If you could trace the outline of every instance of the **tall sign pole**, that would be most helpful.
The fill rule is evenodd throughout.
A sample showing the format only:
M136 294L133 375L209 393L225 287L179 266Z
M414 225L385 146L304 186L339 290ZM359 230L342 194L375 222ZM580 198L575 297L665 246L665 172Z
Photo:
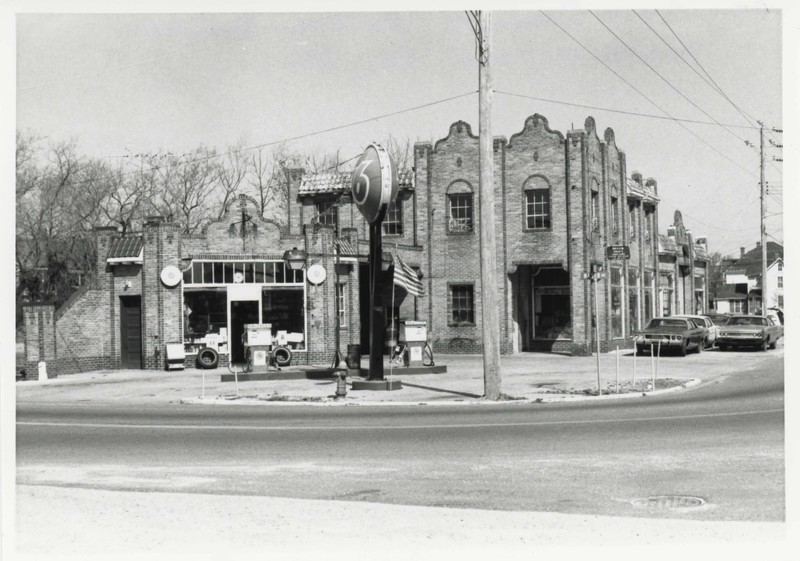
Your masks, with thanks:
M761 246L761 257L762 265L761 269L762 287L762 307L761 314L766 315L768 305L767 266L766 212L766 187L764 171L764 128L762 123L760 130L760 188L761 210L760 232Z
M397 195L398 185L396 169L388 153L381 145L373 143L368 146L358 161L351 180L351 192L354 201L369 224L370 246L369 260L370 322L369 372L368 382L384 382L383 356L385 317L385 313L381 296L382 291L380 282L382 259L382 223L388 207Z
M483 356L484 378L484 394L486 399L499 400L501 392L501 384L499 350L499 338L500 332L497 302L497 285L494 190L493 185L493 144L491 124L492 99L493 95L490 59L491 55L491 12L480 11L478 17L479 65L479 130L480 198L480 246Z

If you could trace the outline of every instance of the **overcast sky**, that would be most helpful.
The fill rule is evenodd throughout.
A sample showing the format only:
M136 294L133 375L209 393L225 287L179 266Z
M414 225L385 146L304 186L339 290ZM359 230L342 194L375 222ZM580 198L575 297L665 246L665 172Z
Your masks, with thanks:
M130 164L132 154L169 152L180 154L203 144L222 151L242 138L248 148L345 126L290 142L299 151L335 151L345 158L357 155L367 143L388 138L434 141L445 136L452 121L467 120L478 133L478 79L473 32L463 10L435 12L188 13L173 14L18 14L16 21L16 127L56 140L75 138L82 154ZM662 234L678 208L696 237L708 236L710 250L736 255L740 246L752 247L759 238L759 132L753 125L757 119L767 126L768 235L783 241L783 189L781 151L768 143L783 144L782 130L782 12L774 9L676 11L645 9L597 11L494 11L494 80L493 135L509 138L522 129L525 118L539 112L556 131L582 128L587 115L595 118L600 136L610 126L627 158L628 174L637 171L658 181Z

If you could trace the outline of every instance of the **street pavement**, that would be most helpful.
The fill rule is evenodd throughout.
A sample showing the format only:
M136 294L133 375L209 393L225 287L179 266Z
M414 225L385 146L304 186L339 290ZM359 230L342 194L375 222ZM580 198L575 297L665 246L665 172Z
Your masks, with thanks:
M366 555L389 559L457 557L467 559L496 555L512 559L543 555L547 558L583 559L614 555L614 559L676 559L698 559L721 554L730 559L790 559L795 541L787 540L785 522L692 521L681 519L626 518L612 516L415 506L371 502L192 493L114 491L59 485L19 485L16 490L19 559L156 558L222 559L254 556L282 559L340 558ZM385 374L402 380L404 389L391 392L353 392L348 385L347 398L334 399L334 380L281 380L238 383L219 381L226 370L170 372L130 371L99 371L67 376L43 382L20 382L15 385L18 405L85 404L109 407L185 403L190 410L203 410L198 404L284 406L401 405L484 405L481 356L436 356L437 363L449 366L446 374L404 376L394 371ZM631 350L601 355L601 385L604 397L585 395L597 389L596 358L530 354L502 358L502 390L509 406L522 401L616 399L617 363L623 393L634 379ZM658 363L657 379L679 381L666 392L689 392L724 381L731 373L734 362L736 372L756 371L765 354L756 352L721 353L715 350L685 357L663 357ZM652 375L650 359L636 358L636 380L641 384ZM641 391L618 394L647 402ZM783 346L765 356L783 358Z

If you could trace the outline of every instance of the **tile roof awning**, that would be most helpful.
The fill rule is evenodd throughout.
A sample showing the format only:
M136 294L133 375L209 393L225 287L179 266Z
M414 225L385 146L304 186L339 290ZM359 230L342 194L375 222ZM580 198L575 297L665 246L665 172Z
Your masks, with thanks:
M344 239L336 240L336 246L340 256L345 257L358 257L358 251L356 246L348 240Z
M112 265L133 264L141 264L143 261L143 241L141 237L135 236L125 236L127 237L111 238L107 262Z
M304 175L301 180L299 191L299 196L322 194L338 194L350 189L350 183L353 172L329 172ZM397 172L398 178L398 189L413 189L414 185L414 174L412 169L402 169Z

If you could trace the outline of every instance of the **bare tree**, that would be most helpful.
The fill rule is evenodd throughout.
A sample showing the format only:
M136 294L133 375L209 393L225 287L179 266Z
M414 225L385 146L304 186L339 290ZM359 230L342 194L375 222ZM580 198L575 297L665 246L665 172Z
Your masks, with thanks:
M217 179L219 192L218 194L216 219L220 219L223 216L228 205L237 195L249 171L249 161L247 157L244 153L244 141L242 138L237 144L229 147L224 157L216 167Z

